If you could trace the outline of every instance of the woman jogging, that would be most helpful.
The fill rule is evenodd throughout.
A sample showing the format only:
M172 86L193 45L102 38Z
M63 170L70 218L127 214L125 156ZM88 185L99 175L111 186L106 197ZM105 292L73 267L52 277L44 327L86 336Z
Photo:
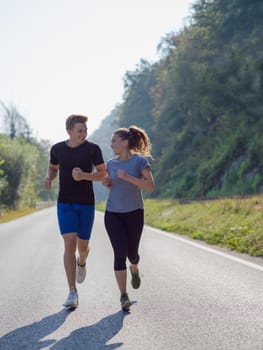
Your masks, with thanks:
M103 179L103 185L109 188L109 193L106 206L105 217L105 225L114 253L114 267L115 275L120 293L121 306L123 310L128 310L131 305L126 287L127 273L126 260L128 259L130 263L131 282L133 289L138 289L141 283L138 265L140 257L139 254L139 245L144 223L144 216L142 190L152 192L155 187L154 179L152 175L150 164L146 158L151 156L151 142L146 132L135 125L128 128L119 128L113 133L111 141L111 146L116 157L107 162L107 168L108 176Z

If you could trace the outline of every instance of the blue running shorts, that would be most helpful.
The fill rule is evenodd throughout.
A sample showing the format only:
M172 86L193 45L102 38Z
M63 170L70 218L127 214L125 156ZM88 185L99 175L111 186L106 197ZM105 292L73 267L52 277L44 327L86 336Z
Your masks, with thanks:
M61 234L72 233L77 233L78 238L85 240L89 240L90 238L93 225L94 221L95 211L95 205L66 204L68 203L57 203L57 212L58 222Z

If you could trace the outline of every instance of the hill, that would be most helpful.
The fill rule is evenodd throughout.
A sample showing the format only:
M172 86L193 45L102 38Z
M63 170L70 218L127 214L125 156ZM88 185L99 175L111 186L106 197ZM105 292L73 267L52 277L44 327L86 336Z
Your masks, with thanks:
M104 149L106 159L109 153L110 134L115 127L135 124L146 130L152 140L154 160L152 166L157 185L156 191L150 196L161 198L205 199L237 195L250 195L263 192L263 102L262 98L263 88L263 33L262 29L263 3L256 0L245 1L227 0L199 0L193 4L191 17L188 24L177 33L168 33L161 41L159 45L160 60L152 64L142 59L133 71L126 72L124 79L124 91L123 102L106 118L98 131L92 135Z

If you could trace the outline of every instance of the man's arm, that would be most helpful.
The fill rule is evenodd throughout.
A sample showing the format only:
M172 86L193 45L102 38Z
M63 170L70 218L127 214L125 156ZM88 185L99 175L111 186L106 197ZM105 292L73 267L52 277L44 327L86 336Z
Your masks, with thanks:
M87 173L89 172L83 172L81 168L77 168L77 167L72 170L72 175L74 179L74 180L79 181L83 180L96 181L100 181L107 175L105 163L101 163L103 164L96 165L95 168L96 170L93 172Z
M56 165L49 163L49 165L47 171L47 175L44 184L45 189L49 190L51 187L52 180L56 178L58 172L59 166L60 165Z

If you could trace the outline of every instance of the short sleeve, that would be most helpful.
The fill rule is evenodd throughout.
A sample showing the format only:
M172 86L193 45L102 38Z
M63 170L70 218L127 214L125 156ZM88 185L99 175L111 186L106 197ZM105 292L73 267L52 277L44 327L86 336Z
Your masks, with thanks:
M140 158L140 171L142 171L147 167L149 167L151 170L151 166L148 160L144 157L140 157L139 160Z
M57 165L58 163L58 159L56 155L56 150L55 146L52 146L51 150L50 151L50 163L54 165Z
M103 164L104 162L104 161L101 149L100 148L98 145L94 144L93 147L94 147L92 161L95 166L98 165Z

